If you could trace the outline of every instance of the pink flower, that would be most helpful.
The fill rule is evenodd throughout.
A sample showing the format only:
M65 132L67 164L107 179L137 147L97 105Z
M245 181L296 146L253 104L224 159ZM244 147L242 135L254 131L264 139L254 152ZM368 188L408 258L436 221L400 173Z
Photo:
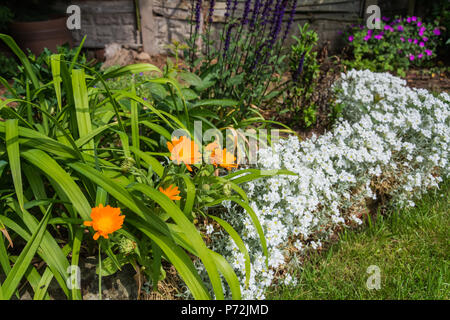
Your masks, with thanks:
M409 23L411 23L411 17L409 17L405 20Z
M418 40L416 39L414 39L414 44L418 44Z
M408 40L409 43L412 43L413 40L410 38Z
M420 47L424 47L425 45L425 43L424 42L420 42L419 45Z
M422 22L419 21L417 24L418 27L421 27L422 26Z
M352 42L354 40L354 36L349 36L348 38L349 42Z
M378 40L382 39L383 36L380 34L379 35L375 35L374 38Z
M367 35L362 39L365 41L369 41L367 40L371 39L371 35Z
M417 17L415 16L414 16L410 19L415 22L417 21Z
M427 42L428 40L428 38L426 37L424 37L422 38L424 42Z
M403 32L404 31L404 27L401 25L400 24L397 28L398 31Z
M419 31L419 35L422 36L423 36L423 35L426 30L426 28L425 27L421 27Z
M400 36L400 40L403 42L405 42L405 38L401 37Z
M431 56L432 55L432 51L428 49L426 49L425 52L428 56Z
M434 29L433 33L437 36L441 35L440 29L436 28L438 29Z
M414 61L415 60L415 56L411 54L410 53L409 59L410 61Z
M423 58L423 54L421 53L420 54L419 53L417 57L419 58L417 59L422 59Z

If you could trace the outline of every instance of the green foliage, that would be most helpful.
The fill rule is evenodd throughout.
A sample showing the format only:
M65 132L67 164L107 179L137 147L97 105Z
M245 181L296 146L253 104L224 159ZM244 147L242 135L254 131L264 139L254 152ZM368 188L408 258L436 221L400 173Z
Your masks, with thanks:
M343 63L351 68L364 69L381 72L390 71L405 76L408 69L412 66L423 66L429 61L436 57L436 47L441 41L441 31L437 21L430 23L426 23L417 17L412 17L389 19L384 16L381 22L381 30L372 30L368 29L364 26L355 26L345 33L345 39L351 51L352 57L348 60L344 60Z
M290 71L293 81L288 84L283 106L285 109L281 110L282 113L289 112L294 115L294 121L299 122L305 127L308 128L316 123L316 118L317 108L312 99L317 87L317 80L320 73L320 66L317 59L317 52L312 50L317 44L318 40L318 36L316 32L310 29L307 23L302 26L298 25L300 37L292 36L297 42L291 46L290 61Z
M239 102L238 118L243 119L257 117L262 121L263 118L253 106L263 107L272 104L282 93L279 86L283 80L281 76L289 69L286 60L287 56L282 48L292 22L292 17L283 26L283 16L289 11L293 1L287 1L283 3L285 9L281 10L275 4L267 5L263 12L263 4L259 4L260 8L257 14L250 14L250 7L257 6L246 0L244 12L227 7L226 20L221 30L216 31L209 20L206 26L204 34L199 34L199 22L194 21L196 15L193 11L192 20L191 34L188 44L189 49L184 50L184 55L191 71L195 73L203 82L202 86L197 86L195 90L203 99L231 99ZM200 39L206 48L204 53L198 45Z
M193 138L193 121L199 120L206 124L204 130L221 121L217 114L209 111L210 107L232 108L237 104L230 100L201 100L192 94L193 88L205 86L205 82L192 74L167 66L163 72L151 64L140 64L100 71L82 64L85 60L79 54L81 47L73 54L65 52L31 60L18 47L11 37L0 33L0 38L11 48L21 62L21 73L13 87L9 87L9 98L0 102L1 117L7 122L0 122L0 222L2 232L10 235L15 248L24 248L18 258L5 246L4 237L0 235L0 269L8 278L2 285L0 293L8 300L18 289L20 281L28 281L33 288L35 299L48 299L47 287L54 278L68 299L81 299L80 290L67 287L67 267L79 264L80 250L93 247L91 237L83 236L83 220L90 220L91 209L99 204L119 207L126 217L123 228L110 235L109 239L98 239L101 251L107 254L101 274L107 276L129 263L142 270L157 289L157 281L164 278L162 260L173 264L195 299L209 299L213 293L216 299L224 298L223 276L235 300L240 298L240 285L233 270L223 257L207 248L197 225L198 217L209 217L208 208L217 206L229 199L247 210L259 233L261 244L265 249L265 241L260 224L239 184L262 176L258 169L245 177L235 178L237 173L217 176L217 170L211 163L193 164L190 172L185 165L177 165L168 159L167 144L174 130L181 129ZM179 188L181 199L174 202L158 190L174 184ZM201 280L193 263L192 256L202 262L209 275L209 280L206 284ZM47 267L43 273L28 264L33 257L45 262ZM236 240L238 233L228 230ZM220 215L220 210L215 209L214 214Z
M16 61L13 57L9 57L0 53L0 76L6 79L8 79L12 78L18 74L18 68L19 66Z
M0 31L2 32L6 30L8 26L8 25L12 20L14 16L14 15L10 8L6 6L2 5L0 5Z

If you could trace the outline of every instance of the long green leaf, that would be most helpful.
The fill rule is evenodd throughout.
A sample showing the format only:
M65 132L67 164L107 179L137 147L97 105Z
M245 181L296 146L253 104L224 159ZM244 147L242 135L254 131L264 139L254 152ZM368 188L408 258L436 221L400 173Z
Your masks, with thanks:
M165 195L149 186L141 184L136 184L131 188L141 191L159 204L182 229L189 238L190 242L197 252L199 257L202 261L209 276L217 299L224 299L224 295L220 278L217 267L212 259L204 242L200 234L193 223L189 221L182 211Z
M128 222L144 234L155 242L167 256L169 260L177 270L181 277L189 288L195 299L203 300L210 299L210 297L202 281L199 276L195 267L187 254L178 246L174 242L171 238L167 237L160 233L145 222L132 219L128 219Z
M86 85L84 70L76 69L72 71L72 82L77 121L79 133L79 137L83 138L89 135L92 131L92 126L89 109L89 102ZM87 148L91 150L86 152L93 154L94 144L93 140L89 140L87 143Z
M250 258L249 253L243 241L239 235L233 227L227 222L215 216L209 215L210 219L211 218L221 225L224 229L231 237L235 243L236 245L244 256L245 261L246 279L246 287L248 287L250 279L251 267Z
M4 282L2 286L3 290L3 295L5 299L10 299L13 294L17 288L29 265L36 252L38 249L44 235L51 211L49 206L48 212L44 216L39 225L36 231L33 235L30 240L22 251L19 257L13 267L11 271Z
M9 162L12 174L15 189L17 198L19 202L21 209L23 209L24 205L23 187L22 182L21 170L20 159L19 147L18 124L18 120L14 119L6 120L6 130L5 134L6 140L6 147L8 154Z

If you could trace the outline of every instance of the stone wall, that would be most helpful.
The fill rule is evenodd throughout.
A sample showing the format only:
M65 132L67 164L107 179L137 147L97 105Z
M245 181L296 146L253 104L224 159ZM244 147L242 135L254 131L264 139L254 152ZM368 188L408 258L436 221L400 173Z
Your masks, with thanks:
M85 47L92 48L103 48L107 43L116 42L133 47L143 46L144 50L152 54L162 53L166 51L166 45L175 40L182 42L188 37L190 32L191 0L125 0L103 0L99 1L87 0L75 0L70 3L79 5L81 9L82 25L80 30L72 32L75 39L78 43L84 34L88 35ZM396 6L387 1L359 0L298 0L299 5L295 14L294 23L291 33L297 33L298 29L294 24L303 24L307 22L318 32L321 43L329 42L331 49L337 50L341 44L340 31L350 24L355 23L364 15L364 6L373 2L382 4L391 12L396 12L407 6L408 0L400 0ZM217 37L223 24L226 7L226 0L217 0L213 17L214 25L213 30ZM207 16L209 1L204 0L202 20ZM140 20L136 19L135 2L139 3ZM238 11L243 9L245 0L239 0Z
M133 47L137 47L141 45L141 35L137 27L136 10L134 0L116 0L108 1L80 0L70 1L70 4L78 5L81 10L81 30L75 30L72 32L75 42L79 43L84 35L88 35L84 46L88 48L102 48L107 44L114 42ZM58 4L59 7L67 6L67 4Z

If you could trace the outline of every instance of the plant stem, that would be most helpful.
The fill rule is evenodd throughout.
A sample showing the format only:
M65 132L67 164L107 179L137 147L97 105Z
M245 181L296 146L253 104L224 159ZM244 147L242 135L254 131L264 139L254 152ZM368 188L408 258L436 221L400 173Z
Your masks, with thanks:
M98 283L99 289L99 300L102 300L102 288L101 284L102 280L102 268L101 251L101 246L99 241L99 257L98 255L99 261L99 285Z

